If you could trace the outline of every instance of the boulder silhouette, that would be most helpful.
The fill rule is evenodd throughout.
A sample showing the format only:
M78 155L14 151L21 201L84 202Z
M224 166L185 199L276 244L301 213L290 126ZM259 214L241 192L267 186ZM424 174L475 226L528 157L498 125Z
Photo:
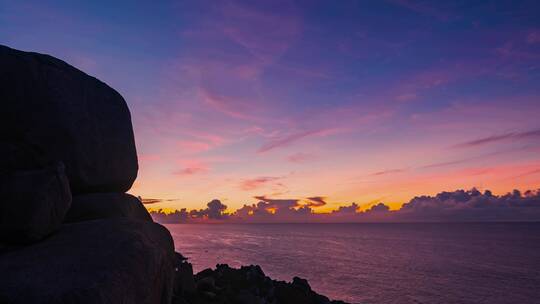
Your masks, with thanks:
M0 257L0 303L20 304L37 303L108 303L112 304L123 303L142 303L146 304L169 303L173 293L174 265L175 259L173 241L169 232L159 224L122 218L80 222L62 225L61 229L42 242L11 250L7 249Z
M28 243L40 240L47 236L57 229L63 221L66 213L70 207L72 197L67 179L64 172L64 167L62 163L57 163L41 169L0 173L0 194L2 198L0 205L0 242L17 243Z
M0 45L0 99L3 104L0 113L0 223L0 303L18 304L45 303L138 303L142 304L170 303L173 294L176 256L171 235L167 229L153 222L140 200L126 193L136 178L138 167L130 114L125 101L117 92L98 80L51 56L19 51Z
M76 222L99 219L110 218L128 218L152 222L153 221L150 215L139 199L129 194L123 193L93 193L91 194L83 194L74 196L72 202L71 207L66 215L65 222Z
M15 148L24 147L25 157L15 157L12 153L5 157L16 158L16 162L8 165L12 167L27 167L31 164L55 161L62 161L65 165L72 193L105 192L125 192L131 187L137 175L138 166L130 113L125 101L120 94L106 84L58 59L50 56L36 53L19 51L0 45L0 99L2 103L0 114L0 143L11 143ZM1 151L0 157L11 152Z

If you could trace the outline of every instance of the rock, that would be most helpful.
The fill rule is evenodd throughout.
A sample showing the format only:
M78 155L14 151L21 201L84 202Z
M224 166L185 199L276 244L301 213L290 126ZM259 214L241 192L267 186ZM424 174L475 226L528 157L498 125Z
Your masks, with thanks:
M175 261L176 265L174 296L177 298L181 298L185 295L189 295L195 293L197 288L194 280L193 271L192 265L185 260L187 259L179 253L175 251Z
M71 203L71 195L68 181L65 175L63 163L56 163L42 169L19 171L0 174L0 193L2 201L0 205L0 241L12 243L28 243L40 240L52 233L60 226Z
M308 293L312 291L312 290L307 280L297 277L293 277L293 281L292 281L291 285L302 290L306 293Z
M122 217L152 222L152 219L148 212L139 199L129 194L121 193L95 193L91 194L74 195L71 207L66 215L65 222L76 222L99 219L112 218L122 218Z
M248 292L248 291L243 290L236 296L235 301L235 303L242 304L263 304L266 302L260 297L255 295Z
M19 158L9 151L0 151L0 158L17 158L18 163L11 163L11 167L25 167L32 163L39 163L43 161L62 161L65 165L72 192L75 194L93 192L125 192L130 188L136 177L138 166L130 113L125 101L119 93L105 84L62 61L51 56L35 53L19 51L0 45L0 99L2 103L0 114L0 142L10 144L13 149L21 149L26 152L25 157Z
M215 270L210 269L206 269L200 272L195 275L195 280L197 284L197 293L185 295L183 299L178 298L172 303L190 303L194 304L205 303L237 303L256 304L260 303L285 304L346 304L345 302L337 301L331 301L326 297L318 294L311 289L307 280L295 277L291 283L273 280L265 275L261 268L257 265L243 266L239 269L232 268L225 264L218 264Z
M60 230L45 241L5 252L0 257L0 303L19 304L46 303L50 304L59 303L146 303L150 304L161 303L169 303L172 295L174 274L174 246L169 232L159 224L122 218L117 218L68 224L64 224Z
M41 153L31 146L21 143L4 142L0 141L0 171L7 172L23 171L28 170L33 170L37 168L42 168L46 166L48 162L40 157Z
M197 285L197 290L201 292L211 292L215 290L215 281L213 277L204 277L197 282L196 287Z

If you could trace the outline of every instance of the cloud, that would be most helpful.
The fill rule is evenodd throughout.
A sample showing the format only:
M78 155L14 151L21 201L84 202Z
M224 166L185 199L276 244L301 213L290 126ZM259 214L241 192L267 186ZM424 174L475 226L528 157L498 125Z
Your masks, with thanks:
M299 205L300 200L298 199L274 199L268 198L265 196L255 196L254 198L267 203L269 208L273 208L277 210L284 209L289 209L294 207L298 207Z
M255 198L260 200L258 203L250 205L245 205L232 214L233 218L238 221L255 222L288 222L309 221L309 217L313 214L313 210L308 205L299 205L300 199L272 199L265 196L256 196Z
M392 174L396 173L400 173L406 171L406 169L390 169L388 170L380 171L369 174L372 176L378 176Z
M249 205L247 204L231 213L225 213L227 207L218 200L214 200L208 204L206 209L187 211L183 209L166 215L160 210L151 212L155 219L168 222L172 219L179 221L224 220L228 222L247 223L328 222L459 222L482 221L540 221L540 190L521 192L517 190L507 194L498 196L488 190L481 192L474 188L470 190L458 190L450 192L441 192L434 196L418 196L403 205L399 210L391 211L389 207L383 203L378 203L363 212L357 203L342 206L328 213L315 213L312 208L326 204L325 198L319 196L315 196L304 199L274 199L263 196L255 196L260 202Z
M224 16L223 23L219 25L225 36L232 41L245 48L251 55L264 64L268 64L273 62L285 52L302 31L302 20L295 14L293 5L283 1L280 3L281 9L279 13L271 9L257 8L253 6L244 5L234 2L228 2L221 7L221 11Z
M512 132L490 136L474 140L461 143L454 146L456 148L466 148L480 146L503 141L512 140L517 140L533 138L540 138L540 129L531 130L522 132Z
M188 221L189 217L189 213L188 213L186 208L183 208L179 210L175 210L172 212L168 213L166 212L162 209L154 210L150 210L149 212L154 221L161 223L168 224L172 224L185 223Z
M203 173L208 171L208 169L204 167L187 167L173 172L174 175L192 175L200 173Z
M387 212L389 211L389 207L386 205L382 203L379 203L373 206L365 212Z
M189 211L185 208L171 212L167 212L162 209L154 210L150 210L149 212L154 220L161 223L176 223L195 222L209 220L224 220L228 218L228 214L224 213L228 206L222 204L220 200L215 199L207 203L207 208L203 209L196 210L196 209Z
M167 199L149 198L141 198L139 195L139 200L144 204L149 204L147 205L153 204L165 202L171 202L180 200L178 199Z
M305 162L311 160L315 158L314 155L310 154L302 153L295 153L297 154L293 154L287 157L288 162L299 163Z
M189 212L191 216L195 215L199 217L206 217L209 219L222 219L227 217L227 215L223 212L227 209L226 205L222 204L220 200L215 199L213 200L207 204L207 208L194 212L195 211Z
M186 132L186 136L190 139L179 140L177 143L182 152L193 153L204 152L220 146L226 143L226 139L219 135L209 133L201 132Z
M162 202L162 200L160 199L154 199L148 198L150 199L140 199L143 204L153 204Z
M319 196L318 196L314 196L312 197L308 197L307 200L309 200L308 204L306 204L310 207L319 207L323 206L327 204L325 200L327 198Z
M535 170L531 170L523 173L516 176L513 176L512 179L528 176L538 174L540 174L540 169L533 169Z
M206 163L199 160L186 160L182 161L185 165L185 167L176 171L173 172L174 175L184 176L188 176L207 172L209 171L209 167Z
M325 129L311 130L301 131L294 133L289 134L285 136L275 138L261 146L257 151L259 153L264 153L269 151L275 149L291 145L293 143L307 137L318 136L326 136L337 132L337 129L332 128L330 129Z
M421 169L425 169L436 168L441 167L454 165L464 163L472 159L470 158L466 159L464 159L452 161L442 162L430 164L419 167Z
M249 101L237 96L237 97L230 96L223 94L219 94L208 88L201 87L199 90L201 99L204 103L212 108L217 111L227 115L233 118L245 120L250 121L256 120L256 118L252 115L250 113L253 109L252 103Z
M249 191L257 189L277 180L281 179L281 177L256 177L258 178L249 179L242 181L240 185L240 188L245 191Z
M349 206L341 206L336 210L332 211L332 214L353 214L357 213L360 207L358 204L354 203L353 203Z
M523 194L517 190L501 196L493 195L488 189L483 193L474 188L467 191L463 190L459 190L451 192L442 192L434 196L422 196L416 197L407 203L397 212L400 220L409 221L516 221L540 220L540 191L527 191Z

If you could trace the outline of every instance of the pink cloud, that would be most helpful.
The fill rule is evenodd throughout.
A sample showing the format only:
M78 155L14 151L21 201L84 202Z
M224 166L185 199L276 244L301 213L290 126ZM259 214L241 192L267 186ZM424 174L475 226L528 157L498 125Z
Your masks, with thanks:
M266 143L259 148L257 152L260 153L264 153L269 151L275 149L287 146L297 141L307 137L320 136L327 136L335 133L339 131L338 129L334 128L325 129L302 131L298 132L287 135L283 137L274 138L274 139Z
M390 169L388 170L380 171L369 174L372 176L379 176L386 175L390 174L401 173L406 171L406 169Z
M239 119L252 121L257 119L250 113L254 110L251 102L247 100L245 100L241 97L234 97L226 95L218 94L217 93L205 88L199 88L201 99L203 103L209 106L215 110L222 113L234 118Z
M204 152L225 144L228 141L222 136L210 133L195 131L189 131L184 134L194 139L181 140L177 141L178 147L182 150L181 152L193 153Z
M184 167L183 168L173 172L173 175L183 176L187 176L204 173L209 171L209 167L208 164L202 161L198 160L185 160L181 161L184 165Z
M315 157L314 155L305 153L295 153L297 154L293 154L287 157L287 160L290 162L296 163L300 163L308 161L314 159Z
M255 190L275 181L281 179L281 177L259 177L251 179L247 179L241 182L240 187L242 190L247 191Z

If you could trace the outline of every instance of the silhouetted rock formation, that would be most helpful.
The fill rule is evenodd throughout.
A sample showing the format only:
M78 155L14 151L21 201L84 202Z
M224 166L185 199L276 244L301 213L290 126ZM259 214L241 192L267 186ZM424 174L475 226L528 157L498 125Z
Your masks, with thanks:
M306 279L295 277L291 283L273 280L265 275L259 265L242 266L239 270L232 268L225 264L218 264L215 270L206 269L193 276L191 264L183 260L177 260L177 276L183 279L176 279L175 292L172 304L209 304L213 303L263 304L346 304L341 301L331 301L326 297L318 294L312 290Z
M176 274L174 266L175 256L172 237L166 228L153 222L147 211L138 199L124 192L130 188L136 177L138 166L129 111L122 97L107 85L59 60L47 55L23 52L0 46L0 99L3 103L0 119L0 249L0 304L63 303L170 303Z
M0 206L0 240L15 243L28 243L40 240L53 232L60 226L71 203L71 195L63 164L57 163L42 169L0 173L0 191L2 202Z
M39 163L43 160L64 161L73 194L92 192L125 192L130 188L136 177L138 168L133 132L129 110L122 96L104 83L90 76L60 60L47 55L19 51L0 45L0 99L2 103L0 114L0 142L15 143L13 149L24 150L25 157L10 165L25 167L33 163ZM1 151L0 158L16 158L11 151Z
M123 218L88 221L63 225L61 229L46 240L24 247L20 247L0 255L0 303L135 303L169 303L172 294L174 250L171 235L163 226L153 223Z
M65 222L77 222L89 220L109 218L130 218L153 222L152 219L148 212L139 199L129 194L123 193L93 193L91 194L87 194L77 195L73 197L72 207L70 209L65 218Z

